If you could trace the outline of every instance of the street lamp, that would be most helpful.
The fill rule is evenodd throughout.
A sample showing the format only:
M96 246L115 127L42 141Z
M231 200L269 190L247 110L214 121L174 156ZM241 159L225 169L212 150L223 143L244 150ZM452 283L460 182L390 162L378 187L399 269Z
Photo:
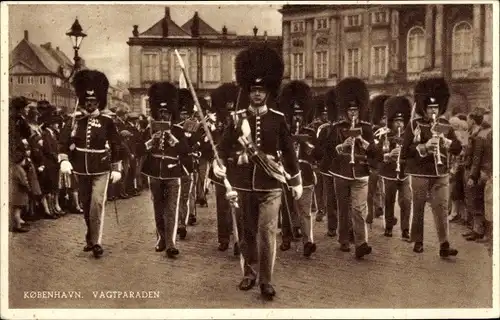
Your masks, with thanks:
M70 29L65 35L69 36L73 45L74 53L74 65L72 70L67 69L63 67L62 73L64 77L67 81L80 69L80 65L81 59L78 54L82 40L87 36L84 32L83 34L83 29L80 24L77 18L76 18Z

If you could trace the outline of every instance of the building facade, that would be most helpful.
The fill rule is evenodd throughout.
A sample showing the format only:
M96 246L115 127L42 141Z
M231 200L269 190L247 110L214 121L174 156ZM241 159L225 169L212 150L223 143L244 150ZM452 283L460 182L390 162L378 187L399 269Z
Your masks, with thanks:
M253 36L242 36L229 31L225 27L219 32L206 23L197 13L182 26L177 25L170 17L170 8L166 6L164 17L144 32L140 33L137 24L133 30L133 37L129 38L130 81L131 108L135 111L147 113L147 91L151 83L159 81L169 81L179 86L181 71L175 53L176 48L182 57L192 83L198 95L204 95L224 83L235 81L234 61L238 53L252 44L265 41L278 52L282 53L282 41L281 37L263 35L257 35L258 30L255 26Z
M285 64L285 80L304 80L318 93L324 92L343 78L353 76L361 78L367 82L372 95L380 93L411 95L412 88L421 77L442 76L448 80L452 91L449 109L457 106L465 110L475 106L491 107L492 54L493 46L492 40L493 12L492 5L482 4L441 4L419 5L285 5L280 11L283 16L283 56Z
M9 97L24 96L32 101L46 100L61 109L74 108L75 98L74 91L69 81L65 81L64 74L73 68L73 63L58 47L54 48L48 43L38 46L29 41L29 34L26 29L23 40L10 52L9 59Z

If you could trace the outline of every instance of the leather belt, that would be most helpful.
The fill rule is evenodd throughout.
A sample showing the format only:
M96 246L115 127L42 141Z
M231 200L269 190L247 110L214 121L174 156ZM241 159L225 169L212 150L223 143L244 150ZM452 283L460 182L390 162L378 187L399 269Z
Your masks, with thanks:
M76 150L79 151L89 153L104 153L108 151L105 149L92 149L82 148L76 147Z

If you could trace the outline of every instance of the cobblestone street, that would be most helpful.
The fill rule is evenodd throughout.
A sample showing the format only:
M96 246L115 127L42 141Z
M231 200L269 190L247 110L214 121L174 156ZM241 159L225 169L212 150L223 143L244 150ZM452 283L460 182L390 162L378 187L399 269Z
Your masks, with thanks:
M85 225L82 215L70 214L57 220L42 220L32 223L32 230L25 234L9 234L9 308L490 308L492 303L492 263L483 244L466 242L461 235L466 229L455 224L450 225L450 243L460 251L456 259L440 260L435 228L429 211L426 216L424 254L412 253L412 245L401 240L399 228L395 228L393 238L384 238L382 219L376 219L369 238L374 252L361 261L356 261L351 253L341 253L337 241L326 236L326 221L315 224L315 239L319 248L310 260L302 257L302 246L293 244L291 251L283 252L278 250L274 282L277 293L274 302L264 302L257 287L246 293L237 288L241 275L238 257L232 256L232 247L226 252L217 251L216 218L212 193L209 198L209 208L198 208L198 224L188 228L188 237L183 241L178 240L179 256L176 260L167 259L164 253L155 253L154 248L156 239L150 193L146 190L141 196L117 202L120 224L115 221L113 203L107 203L103 242L105 254L100 260L94 259L90 253L83 253ZM159 298L141 299L95 298L93 292L108 291L154 291L159 293ZM29 291L54 291L77 291L82 294L76 299L29 299Z

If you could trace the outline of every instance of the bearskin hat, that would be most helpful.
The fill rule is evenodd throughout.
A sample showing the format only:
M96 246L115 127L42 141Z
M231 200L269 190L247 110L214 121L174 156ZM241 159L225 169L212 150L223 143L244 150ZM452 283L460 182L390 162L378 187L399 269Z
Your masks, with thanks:
M178 92L179 98L179 111L182 112L192 113L194 105L194 100L191 93L189 89L184 88L180 88Z
M168 82L158 82L151 85L148 92L149 100L149 104L151 117L155 120L159 120L159 109L167 109L172 115L172 120L179 120L179 95L178 90L172 83Z
M240 52L235 59L235 70L237 83L247 92L249 92L251 86L262 86L268 90L271 97L276 97L279 90L283 75L284 69L284 64L279 54L275 50L265 46L254 46Z
M378 125L381 121L384 116L386 116L384 106L385 101L390 97L389 95L381 94L372 98L369 103L370 119L371 123L374 125Z
M106 107L107 103L107 95L109 86L109 82L105 74L99 71L95 70L81 70L74 75L73 80L73 85L75 89L76 94L79 100L79 104L83 105L86 100L94 99L99 102L98 110L102 110Z
M287 119L291 121L294 113L302 113L303 117L306 122L309 122L310 120L312 108L312 93L311 89L309 85L302 81L291 81L282 88L278 101L279 109L285 114Z
M405 125L410 121L411 114L412 108L410 101L404 96L392 96L386 100L384 104L384 108L386 113L387 119L388 124L395 120L399 119L404 121Z
M337 121L338 117L338 107L336 97L336 95L335 86L327 91L325 99L325 104L327 109L328 117L329 121L334 122L332 121Z
M20 97L14 97L11 101L11 107L15 113L26 107L29 103L28 99L27 98L23 96L18 96Z
M351 77L345 78L339 82L335 88L336 97L338 112L338 116L347 114L347 110L351 107L357 107L359 110L360 118L365 119L368 117L367 112L367 108L369 100L369 93L366 85L364 81L358 78Z
M242 95L240 95L240 88L236 85L232 83L224 83L213 91L211 95L212 103L212 107L213 111L217 114L218 118L224 119L231 112L237 109L238 98L243 99Z
M439 108L439 115L443 115L447 110L448 101L450 96L449 88L447 83L444 78L440 77L441 78L431 78L420 80L416 85L414 89L415 107L415 112L421 116L425 115L428 106L437 105Z

